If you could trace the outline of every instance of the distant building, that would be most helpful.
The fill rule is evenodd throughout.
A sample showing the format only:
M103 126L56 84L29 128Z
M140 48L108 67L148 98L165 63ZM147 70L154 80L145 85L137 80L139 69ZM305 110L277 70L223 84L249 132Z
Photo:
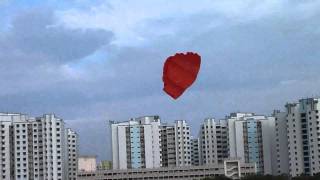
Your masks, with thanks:
M78 157L78 172L92 172L97 170L97 161L96 156L92 155L83 155Z
M176 165L176 149L175 132L175 128L173 125L169 125L165 124L160 126L160 132L161 150L161 166L164 167L175 167Z
M274 174L275 169L276 165L275 140L275 136L274 117L268 117L261 115L255 115L252 113L233 113L227 117L228 122L229 142L229 156L232 158L240 158L243 162L250 163L256 163L258 173L263 174Z
M289 174L289 166L288 143L287 128L287 124L286 117L287 119L287 114L286 112L274 111L273 116L275 117L276 143L277 166L277 170L275 174L279 175L284 174Z
M200 143L199 138L192 138L190 142L191 144L191 165L195 166L199 166L200 164Z
M320 144L319 146L320 138L320 120L319 116L320 106L320 98L309 98L305 99L300 99L298 103L290 103L286 104L286 111L282 113L278 111L275 114L276 121L277 151L278 169L277 173L288 173L292 176L296 176L301 174L312 175L320 172Z
M200 126L199 136L200 146L201 147L200 152L200 164L206 165L207 164L219 164L224 162L224 159L228 158L228 128L227 121L225 120L216 120L212 118L204 119L204 123Z
M159 116L146 116L144 117L136 118L126 122L118 123L111 122L112 142L113 169L124 169L147 168L154 168L161 167L160 140L160 120Z
M91 172L79 172L78 176L78 180L121 180L125 179L138 180L169 179L192 180L200 180L206 177L226 176L233 179L239 179L245 176L256 174L256 167L254 163L244 163L236 159L230 160L229 159L218 165L193 166L167 167L148 169L138 169L116 170L99 171Z
M78 168L78 136L76 132L71 129L67 129L68 147L68 154L69 158L68 165L69 179L72 180L76 180L77 176Z
M0 135L2 142L0 145L1 150L0 159L1 163L0 164L0 179L32 179L36 180L45 179L55 179L57 180L68 179L69 172L68 168L68 147L67 130L65 127L63 120L56 117L52 114L47 114L37 118L30 118L25 115L16 113L0 113Z
M191 165L191 138L190 127L186 122L185 120L176 120L175 123L174 127L175 129L175 138L176 162L176 166L187 166Z
M112 168L112 162L107 160L104 160L100 162L98 166L98 170L111 170Z

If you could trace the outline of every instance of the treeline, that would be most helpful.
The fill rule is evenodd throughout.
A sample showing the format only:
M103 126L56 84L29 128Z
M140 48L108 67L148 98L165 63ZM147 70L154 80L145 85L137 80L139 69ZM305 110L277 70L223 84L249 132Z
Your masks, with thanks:
M310 176L302 175L295 177L289 177L285 175L278 176L266 175L259 175L249 176L241 178L241 180L320 180L320 173L317 174L313 176ZM232 179L227 177L221 176L217 176L219 177L206 178L203 180L232 180Z

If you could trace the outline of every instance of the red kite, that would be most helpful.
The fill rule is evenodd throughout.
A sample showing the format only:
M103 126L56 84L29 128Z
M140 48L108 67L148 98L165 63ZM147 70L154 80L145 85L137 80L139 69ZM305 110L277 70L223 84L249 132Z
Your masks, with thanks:
M199 71L201 62L201 58L197 53L187 52L186 54L180 53L175 54L174 56L170 56L166 61L164 65L163 72L163 78L164 86L163 90L169 95L173 98L176 99L183 94L183 93L187 88L191 86L196 79Z

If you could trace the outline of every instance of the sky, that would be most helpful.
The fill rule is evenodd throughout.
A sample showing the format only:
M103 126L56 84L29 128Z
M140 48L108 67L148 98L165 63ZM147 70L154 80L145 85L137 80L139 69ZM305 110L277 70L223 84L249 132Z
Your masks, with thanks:
M98 155L99 159L111 159L109 120L122 121L146 115L160 115L162 121L171 123L179 119L187 120L196 136L201 122L207 117L222 118L232 112L253 112L259 114L270 115L275 108L283 110L286 102L294 102L301 98L319 96L320 80L319 72L320 68L320 1L310 0L301 1L297 0L204 0L198 1L184 0L95 0L0 0L0 112L18 112L36 116L48 113L54 113L65 121L67 126L77 131L80 139L80 154L85 155ZM167 57L179 52L196 52L201 55L202 61L200 72L196 81L178 100L174 100L163 92L162 73L163 64Z

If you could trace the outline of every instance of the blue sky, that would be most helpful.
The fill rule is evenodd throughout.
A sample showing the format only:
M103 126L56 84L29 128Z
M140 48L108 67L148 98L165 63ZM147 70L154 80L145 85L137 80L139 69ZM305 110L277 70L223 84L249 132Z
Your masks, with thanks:
M320 60L320 25L318 21L320 17L320 1L303 1L271 0L266 1L246 0L241 1L233 0L220 1L220 0L187 1L169 0L141 0L137 1L121 0L98 1L80 0L61 1L57 0L45 1L22 1L0 0L0 74L0 111L21 112L36 116L51 112L66 120L67 125L77 130L80 136L80 153L85 154L96 154L102 159L110 159L110 150L108 120L124 120L145 115L161 115L162 121L169 122L179 119L186 119L192 126L195 136L199 125L206 117L222 118L231 112L238 111L254 112L260 114L271 114L273 109L283 109L284 104L301 98L319 95L320 79L319 74ZM173 100L162 91L162 69L165 59L175 52L197 51L202 57L202 64L197 81L179 100Z

